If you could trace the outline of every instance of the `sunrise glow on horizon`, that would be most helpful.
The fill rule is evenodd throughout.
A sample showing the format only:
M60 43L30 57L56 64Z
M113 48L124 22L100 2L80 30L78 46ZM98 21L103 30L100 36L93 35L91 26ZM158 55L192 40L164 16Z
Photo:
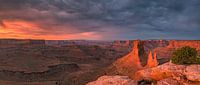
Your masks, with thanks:
M196 0L189 1L185 0L180 1L174 0L159 1L157 0L153 1L139 0L85 0L81 1L77 0L14 0L0 0L0 38L6 38L29 39L35 39L58 40L72 40L76 39L97 40L117 40L140 39L200 39L200 25L199 20L200 22L199 14L200 16L199 7L200 1Z
M44 30L35 24L34 23L18 20L4 20L3 22L3 26L0 27L0 38L8 38L25 39L37 39L54 40L63 40L67 39L69 40L78 39L82 39L86 38L91 39L101 39L103 38L99 35L98 35L94 32L85 32L81 33L67 34L51 34L45 33L45 30Z

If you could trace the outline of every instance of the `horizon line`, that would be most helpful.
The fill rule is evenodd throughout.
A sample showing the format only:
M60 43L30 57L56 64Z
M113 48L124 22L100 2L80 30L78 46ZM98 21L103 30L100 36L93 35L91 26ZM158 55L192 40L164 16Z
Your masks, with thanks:
M24 38L0 38L0 40L39 40L52 41L65 41L63 40L70 41L121 41L134 40L200 40L200 39L112 39L108 40L110 39L100 40L96 39L98 40L92 39L38 39Z

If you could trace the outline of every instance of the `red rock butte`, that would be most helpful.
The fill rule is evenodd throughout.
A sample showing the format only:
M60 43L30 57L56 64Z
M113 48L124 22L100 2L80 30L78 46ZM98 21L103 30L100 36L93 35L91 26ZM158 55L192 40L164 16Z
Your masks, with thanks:
M143 69L147 67L150 68L150 67L154 67L158 65L158 62L156 57L156 53L154 53L154 57L152 56L152 52L149 53L149 56L147 61L147 65L144 67L142 66L141 59L139 58L143 58L145 55L145 53L142 41L137 40L133 42L134 46L131 52L127 55L119 59L115 62L114 61L113 65L117 70L118 72L123 74L126 75L134 75L135 72L139 70Z

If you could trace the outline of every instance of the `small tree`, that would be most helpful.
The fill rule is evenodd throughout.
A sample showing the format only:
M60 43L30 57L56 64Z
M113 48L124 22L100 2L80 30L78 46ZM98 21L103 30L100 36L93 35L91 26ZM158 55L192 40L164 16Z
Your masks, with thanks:
M198 56L197 50L194 48L192 48L188 46L184 47L178 49L174 52L173 53L173 57L171 59L172 63L179 64L200 64L200 58Z

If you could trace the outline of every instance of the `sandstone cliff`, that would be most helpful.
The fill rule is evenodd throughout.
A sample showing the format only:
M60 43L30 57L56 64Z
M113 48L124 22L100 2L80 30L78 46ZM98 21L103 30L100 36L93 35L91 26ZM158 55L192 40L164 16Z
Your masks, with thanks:
M150 52L148 58L144 49L144 42L137 40L133 42L133 48L131 52L127 55L121 58L120 58L114 62L108 70L109 70L108 74L113 74L111 75L116 74L123 75L127 76L134 75L136 71L146 68L150 68L155 67L159 64L157 60L157 56L155 52L154 51L154 55L153 57L151 50Z
M140 56L143 56L145 54L144 51L143 46L141 42L137 40L138 41L134 41L134 46L131 52L127 55L117 60L113 63L109 69L112 73L112 71L116 72L113 74L128 75L133 75L134 73L135 72L143 68L143 66L141 64Z
M169 45L166 47L171 48L176 48L174 49L180 48L184 46L189 46L193 48L197 48L195 49L200 50L200 41L196 40L187 41L185 40L171 40L170 42L169 40Z
M185 46L189 46L193 48L196 48L199 54L200 54L200 41L198 40L170 40L166 46L161 47L157 47L153 49L157 54L159 59L164 58L170 58L172 55L173 51L177 49Z

